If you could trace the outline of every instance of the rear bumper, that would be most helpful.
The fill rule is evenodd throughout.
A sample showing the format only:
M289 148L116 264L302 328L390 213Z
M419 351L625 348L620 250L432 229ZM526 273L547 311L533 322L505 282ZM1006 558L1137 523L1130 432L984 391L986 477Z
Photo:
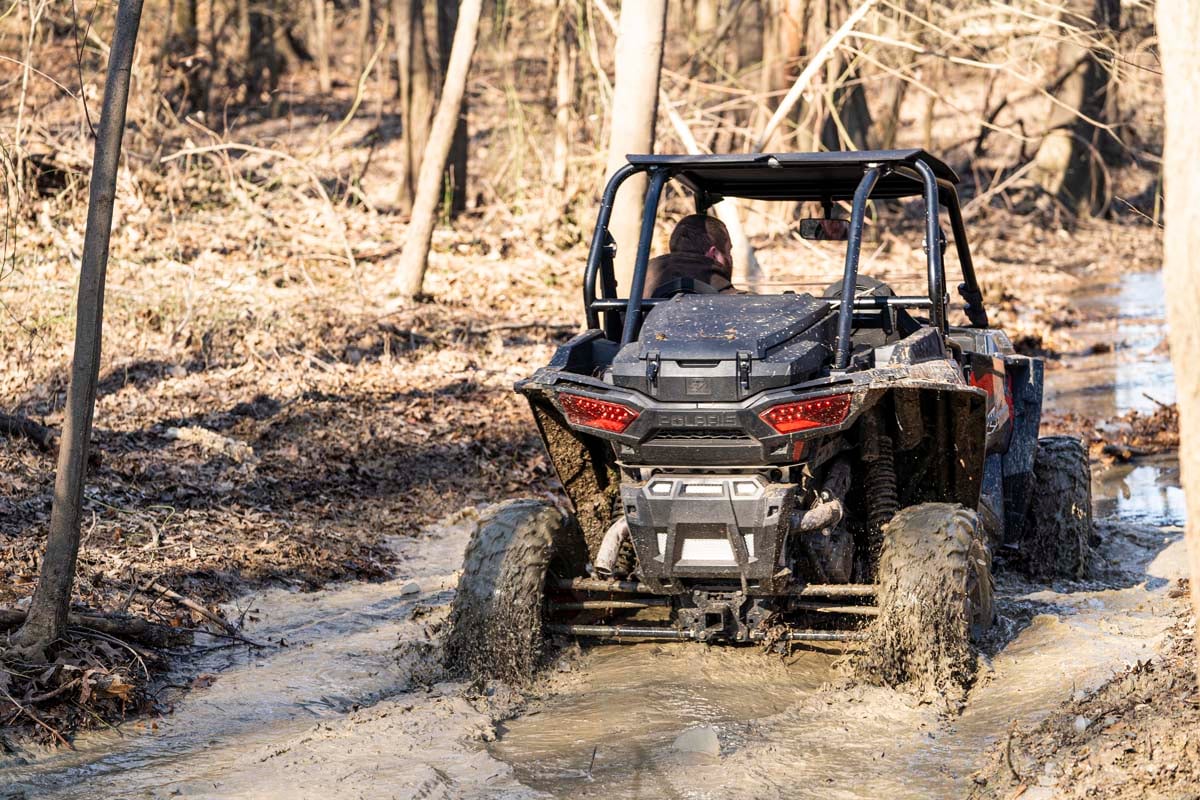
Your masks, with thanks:
M643 580L661 592L680 579L744 580L747 589L767 593L776 592L775 576L779 572L796 490L795 484L772 483L757 475L661 474L643 482L622 481L621 500Z

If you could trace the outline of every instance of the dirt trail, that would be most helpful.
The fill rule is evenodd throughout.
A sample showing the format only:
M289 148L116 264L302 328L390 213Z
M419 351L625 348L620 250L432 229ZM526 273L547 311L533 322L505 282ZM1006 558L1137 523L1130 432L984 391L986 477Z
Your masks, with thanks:
M981 754L1017 721L1029 725L1073 695L1097 686L1127 663L1153 656L1175 617L1168 587L1185 569L1179 526L1183 516L1173 461L1164 457L1150 463L1097 470L1094 491L1103 542L1098 580L1046 587L1003 575L997 588L1000 619L983 676L960 716L883 689L834 687L836 652L806 651L785 662L756 650L654 644L595 646L548 678L538 698L521 707L493 696L490 707L467 697L461 683L438 682L427 631L445 617L473 514L434 525L422 538L394 540L401 578L386 583L341 585L308 595L274 590L254 598L247 634L288 644L254 652L216 648L177 680L189 683L198 672L217 674L212 686L183 695L171 716L123 729L123 736L95 734L80 738L77 752L0 757L0 797L445 797L760 798L764 797L895 798L966 795ZM1139 305L1156 279L1128 276L1094 297L1113 311L1119 324L1071 333L1122 344L1112 352L1089 355L1049 373L1049 397L1058 410L1085 409L1096 417L1153 405L1141 392L1170 401L1169 369L1154 348L1162 331L1160 307ZM682 752L673 745L678 735L701 725L715 731L721 755ZM496 726L492 712L506 706L520 712Z

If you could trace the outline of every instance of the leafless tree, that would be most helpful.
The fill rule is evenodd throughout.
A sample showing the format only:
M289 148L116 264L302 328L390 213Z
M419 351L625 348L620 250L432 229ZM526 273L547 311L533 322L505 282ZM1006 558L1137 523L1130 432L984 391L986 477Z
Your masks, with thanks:
M464 0L459 8L453 44L440 99L430 132L429 141L422 158L413 209L397 271L397 289L403 297L416 297L422 291L432 233L436 220L437 205L441 196L443 176L453 144L455 131L459 123L461 106L470 65L476 42L482 0Z
M610 176L624 163L628 154L653 152L667 7L667 0L643 0L622 3L616 49L616 70L606 174ZM618 245L615 266L618 287L630 287L639 233L646 181L636 176L626 181L618 195L609 228Z
M314 52L318 73L318 84L321 91L326 94L332 90L332 76L330 58L330 43L329 16L328 0L312 0L313 13L312 18L312 36Z
M1058 76L1052 84L1053 100L1050 104L1047 134L1040 145L1035 160L1034 178L1048 191L1054 194L1072 213L1098 212L1107 202L1103 166L1106 144L1103 140L1108 96L1112 79L1111 63L1111 39L1119 26L1120 0L1069 0L1059 16Z
M576 29L576 3L572 0L558 0L556 10L556 46L554 94L553 98L555 126L552 172L552 181L556 190L561 193L565 191L570 148L573 137L572 114L575 97L578 54L578 37Z
M434 110L433 81L433 66L429 56L423 0L392 0L398 73L397 96L403 126L401 175L397 192L397 201L402 209L411 211L423 152L429 137L429 130Z
M49 533L38 583L24 624L12 639L25 658L40 658L51 644L65 634L80 542L80 520L100 360L104 290L118 166L124 129L134 49L141 17L142 0L120 0L109 59L102 112L97 130L87 220L79 282L75 342L57 467Z
M465 91L462 98L448 158L446 181L450 215L455 215L466 209L467 202L468 138L467 118L469 106L469 99ZM458 15L458 0L441 0L437 5L437 25L439 69L438 73L439 83L444 84L447 76Z

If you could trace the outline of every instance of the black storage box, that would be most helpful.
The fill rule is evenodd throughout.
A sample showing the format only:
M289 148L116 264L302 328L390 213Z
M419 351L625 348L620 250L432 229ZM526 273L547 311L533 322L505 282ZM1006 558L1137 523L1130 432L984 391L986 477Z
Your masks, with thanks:
M815 376L831 356L837 318L829 301L801 293L769 296L729 294L680 294L648 311L638 340L623 347L612 362L611 380L615 386L635 390L665 402L735 402L767 389L787 386Z

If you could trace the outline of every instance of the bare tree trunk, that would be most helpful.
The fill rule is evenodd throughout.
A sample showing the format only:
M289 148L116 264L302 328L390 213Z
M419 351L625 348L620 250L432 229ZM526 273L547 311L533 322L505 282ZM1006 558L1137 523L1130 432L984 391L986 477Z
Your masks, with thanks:
M616 71L611 130L608 148L606 176L610 176L625 163L628 154L653 152L653 148L667 9L667 0L641 0L622 3L615 57ZM636 176L627 180L618 194L609 228L617 244L615 268L618 287L630 287L639 234L646 183L644 176Z
M891 79L892 86L884 115L873 122L873 128L872 137L881 149L893 149L896 143L896 139L899 128L901 110L909 82L899 78Z
M469 99L464 92L450 150L447 178L449 182L450 213L453 217L466 209L468 158L468 117ZM444 84L451 55L453 37L457 26L458 0L440 0L437 4L437 23L439 66L439 81Z
M695 0L695 6L693 27L698 39L703 40L716 29L719 21L720 4L719 0Z
M561 194L566 189L567 166L570 155L570 145L572 138L572 110L575 92L578 50L575 13L573 0L559 0L557 11L558 32L557 43L557 61L554 98L555 130L552 176L553 187Z
M195 52L199 42L197 24L197 0L174 0L173 29L173 39L177 52L190 54Z
M204 64L204 59L197 57L200 46L197 0L173 0L171 34L164 45L164 61L173 65L177 79L176 85L165 92L172 104L177 103L180 107L177 112L185 113L196 110L205 110L208 90L208 70Z
M361 0L358 18L358 29L357 34L358 44L357 65L360 73L365 70L372 54L371 38L374 27L374 12L372 0Z
M313 6L313 32L314 56L317 63L318 75L318 84L322 93L328 93L332 91L332 82L329 43L329 22L327 18L327 0L312 0Z
M414 206L397 271L397 289L403 297L415 297L421 293L428 259L428 255L445 168L452 146L455 129L458 123L470 65L476 42L482 0L462 0L445 80L430 133L429 142L423 155Z
M247 0L246 70L247 101L258 102L266 93L270 105L274 108L276 101L275 94L281 72L281 58L275 46L275 8L263 5L271 0Z
M424 0L393 0L393 14L396 20L396 41L398 68L398 98L402 120L403 168L397 191L397 201L402 210L411 211L423 152L429 137L429 126L433 116L434 104L432 93L432 65L429 59L425 23Z
M1044 189L1053 194L1073 213L1097 213L1108 203L1101 155L1105 147L1105 134L1094 122L1105 123L1111 72L1111 55L1105 49L1115 29L1119 26L1120 0L1070 0L1064 10L1063 24L1084 29L1074 32L1064 29L1057 34L1064 39L1058 50L1059 69L1069 71L1055 93L1055 101L1051 106L1047 126L1049 130L1038 149L1033 176Z
M842 54L838 52L827 64L827 84L829 88L828 117L825 123L823 134L823 145L830 150L851 149L871 149L872 120L859 69ZM848 0L824 0L826 31L832 31L843 24L850 11Z
M1200 73L1200 6L1190 0L1158 0L1157 17L1164 81L1166 134L1164 156L1165 196L1165 237L1164 268L1171 357L1174 367L1181 428L1179 455L1187 508L1186 534L1192 599L1195 613L1200 617L1200 373L1194 368L1200 357L1200 319L1195 311L1200 305L1200 272L1194 256L1200 249L1200 138L1195 135L1200 122L1200 86L1195 79Z
M118 166L125 121L133 56L142 10L142 0L121 0L109 58L102 112L97 132L78 293L75 344L58 458L49 534L38 583L24 624L12 639L14 644L28 654L37 656L65 634L80 541L80 519L100 360L104 290Z
M410 105L412 94L412 61L413 5L412 0L391 0L394 36L397 64L397 87L396 96L402 122L401 157L401 173L397 189L397 200L406 211L411 209L412 186L414 182L411 147L411 134Z

